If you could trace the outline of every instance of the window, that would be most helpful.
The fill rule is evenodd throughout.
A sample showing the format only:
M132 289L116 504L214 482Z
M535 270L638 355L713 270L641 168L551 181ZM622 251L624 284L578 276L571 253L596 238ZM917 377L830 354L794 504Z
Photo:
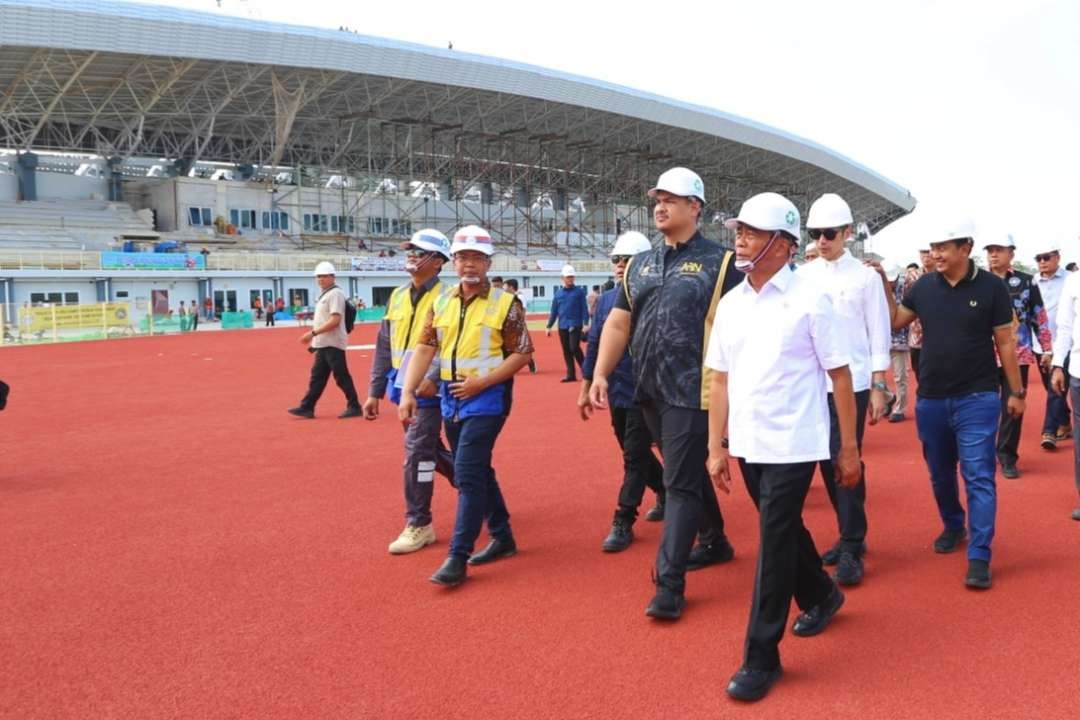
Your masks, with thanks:
M330 216L330 226L331 232L337 233L339 230L339 216Z
M368 233L372 235L381 235L383 226L382 222L383 218L373 217L368 217Z
M41 293L43 292L36 292L30 294L30 299L31 305L41 305L46 303L58 305L63 304L64 294L59 292ZM77 304L77 293L67 293L75 295Z
M212 226L212 213L210 207L195 207L193 206L188 208L188 215L189 225L194 226Z
M64 304L79 304L79 292L65 292L64 295Z
M533 286L534 297L538 297L541 298L545 297L545 287L541 285L537 286Z
M282 211L262 211L262 230L288 230L288 214Z
M230 209L230 223L239 228L252 229L256 228L256 211L249 209Z
M129 292L124 290L120 290L122 291L116 291L115 295L117 299L129 298Z

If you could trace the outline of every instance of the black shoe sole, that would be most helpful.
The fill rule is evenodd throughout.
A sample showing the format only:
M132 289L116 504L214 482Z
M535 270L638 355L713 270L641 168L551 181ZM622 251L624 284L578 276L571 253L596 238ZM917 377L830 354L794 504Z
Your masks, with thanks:
M841 594L839 603L820 624L809 630L796 630L793 623L792 634L801 637L813 637L824 632L831 623L832 620L843 606L847 599Z
M655 608L651 605L645 611L646 616L661 620L672 621L680 619L685 607L685 600L679 604L678 608L674 610L670 610Z
M734 550L732 549L727 553L718 557L709 559L703 562L688 562L686 568L687 572L695 571L716 565L727 563L734 559Z
M645 515L643 519L648 522L662 522L664 518L663 512L654 515L651 511Z
M290 411L286 411L292 416L304 419L314 419L314 413L310 414L298 413Z
M939 547L936 541L933 547L934 552L940 554L947 554L955 552L963 545L967 538L966 533L959 537L951 546L945 547Z
M614 545L605 544L602 545L602 551L605 553L616 553L621 552L625 550L629 547L631 543L622 544Z
M457 579L449 580L435 576L428 579L434 584L445 587L456 587L461 585L467 580L467 576Z
M965 586L972 589L981 590L990 589L992 585L992 579L985 579L965 578Z

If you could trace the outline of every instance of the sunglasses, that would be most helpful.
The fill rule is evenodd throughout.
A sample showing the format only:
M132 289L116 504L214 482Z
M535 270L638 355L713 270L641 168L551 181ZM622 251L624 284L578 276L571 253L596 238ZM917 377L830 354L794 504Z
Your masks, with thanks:
M616 256L611 256L611 261L613 265L617 265L623 262L628 262L631 256L627 255L618 255Z
M434 252L425 250L415 249L408 249L405 253L406 256L412 258L422 258L427 257L434 254Z
M1046 254L1040 254L1035 256L1035 260L1038 262L1045 262L1049 261L1055 257L1057 253L1048 253Z
M828 229L809 229L808 234L812 240L818 240L823 234L826 239L830 241L835 239L841 230L837 228L830 228Z

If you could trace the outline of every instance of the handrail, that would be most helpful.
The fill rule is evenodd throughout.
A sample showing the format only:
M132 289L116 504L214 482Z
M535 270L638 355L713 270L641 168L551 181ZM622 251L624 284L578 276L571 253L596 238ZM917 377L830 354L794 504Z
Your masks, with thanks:
M313 270L317 263L325 260L334 264L339 270L348 271L353 257L378 257L374 254L294 252L215 251L206 256L206 270L217 271L295 272ZM0 249L0 270L102 270L101 253L96 251L62 250ZM516 274L536 272L535 259L498 253L492 259L491 273L496 274ZM602 260L572 260L578 272L607 273L611 268L609 262ZM180 268L141 269L139 273L152 274L164 271L171 272L184 271Z

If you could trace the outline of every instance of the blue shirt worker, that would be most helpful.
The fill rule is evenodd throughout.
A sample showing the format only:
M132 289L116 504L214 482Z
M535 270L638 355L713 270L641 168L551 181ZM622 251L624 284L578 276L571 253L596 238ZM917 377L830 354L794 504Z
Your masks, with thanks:
M489 232L477 226L466 226L456 232L450 248L459 283L437 298L428 316L406 372L399 409L399 418L406 423L417 422L418 405L417 391L433 359L438 355L442 414L453 454L454 474L459 493L456 520L448 557L430 579L437 584L453 587L467 580L467 564L480 565L516 554L517 546L509 523L510 518L492 463L493 448L510 412L514 374L528 363L533 351L522 304L514 294L491 286L487 276L494 248ZM474 544L486 519L491 542L480 553L473 554Z
M856 403L851 372L851 339L846 320L834 308L832 300L808 274L791 272L788 263L800 239L799 212L787 198L769 191L749 198L727 226L736 231L735 253L747 279L719 302L705 362L713 372L709 410L709 473L721 491L730 492L729 455L737 458L746 487L759 513L760 546L743 663L726 688L729 695L744 702L762 699L782 673L779 651L793 596L802 612L793 624L792 633L803 637L821 634L844 602L844 595L827 574L801 514L817 461L834 456L841 486L854 487L861 479L856 426ZM831 412L836 412L840 451L834 454L830 447ZM831 380L832 403L827 399Z
M404 371L423 330L425 321L437 298L446 289L438 277L444 263L451 260L449 240L434 228L417 231L402 247L406 256L405 269L410 274L410 282L393 290L377 339L368 396L363 405L364 418L375 421L379 414L379 401L389 389L390 401L400 403ZM407 425L405 431L404 492L406 508L404 530L388 547L390 554L404 554L417 551L436 541L431 512L435 473L440 451L442 422L440 400L437 396L438 364L432 362L432 370L417 388L416 420Z
M632 360L627 350L610 376L608 401L612 425L623 459L623 476L612 526L602 545L603 552L618 552L626 549L634 539L632 527L647 486L657 495L657 505L645 518L662 519L664 494L662 468L652 451L652 441L641 410L634 398ZM582 419L587 421L594 410L589 397L602 329L622 289L621 285L626 267L631 257L653 250L650 241L641 233L630 231L618 237L611 254L617 284L598 298L589 332L578 405Z
M547 335L550 336L552 326L558 321L558 332L566 367L566 375L560 382L576 382L575 361L580 367L585 359L581 348L582 330L588 323L589 312L585 289L575 285L575 270L571 265L565 264L561 272L563 287L557 290L553 299L547 324Z
M664 525L655 568L655 592L645 614L656 619L678 620L684 610L685 572L732 560L735 553L725 534L723 517L706 469L708 423L709 375L703 368L705 346L712 327L715 308L722 295L742 281L742 273L732 267L734 254L701 235L698 226L705 201L705 188L700 176L687 168L674 168L663 173L649 195L654 199L653 222L665 239L652 251L635 256L627 266L621 291L604 324L589 400L596 408L608 407L611 376L629 344L633 360L635 395L651 434L663 454L665 499ZM692 548L696 533L699 544Z
M977 589L991 588L991 543L995 535L996 509L996 438L1000 413L999 386L1001 373L1007 381L1007 413L1022 416L1025 404L1013 329L1013 311L1006 285L992 273L980 270L970 258L975 236L973 225L968 221L931 244L931 255L937 271L920 277L898 306L888 294L893 329L899 329L919 318L923 332L922 352L918 366L919 382L916 415L918 433L944 530L934 542L934 552L953 553L967 537L968 566L964 585ZM965 526L965 511L959 500L957 465L965 483L967 499L967 530ZM994 350L1001 361L1000 375Z

